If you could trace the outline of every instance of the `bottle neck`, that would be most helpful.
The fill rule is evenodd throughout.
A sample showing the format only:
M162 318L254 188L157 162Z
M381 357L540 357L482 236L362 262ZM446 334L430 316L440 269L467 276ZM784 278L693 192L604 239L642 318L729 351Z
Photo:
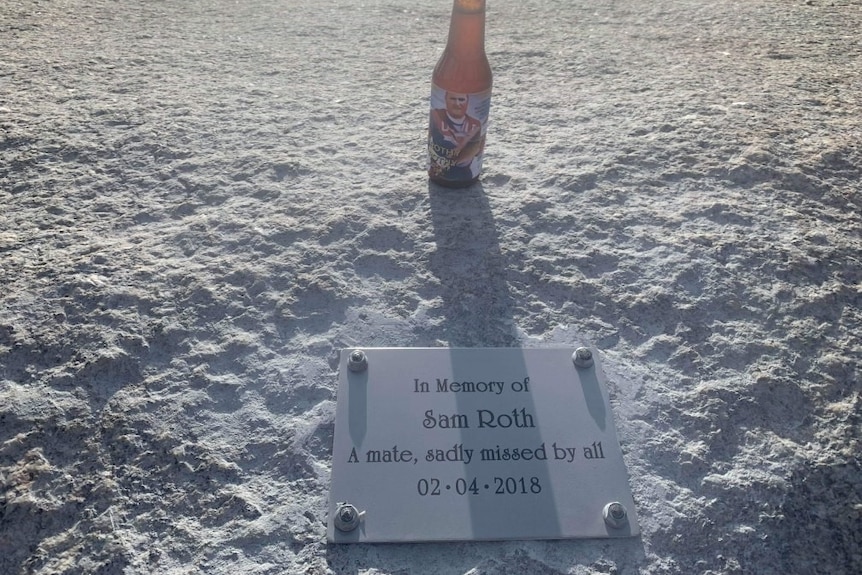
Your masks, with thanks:
M484 56L485 10L485 0L454 0L447 44L447 50L454 51L463 56L468 56L472 55L478 57Z

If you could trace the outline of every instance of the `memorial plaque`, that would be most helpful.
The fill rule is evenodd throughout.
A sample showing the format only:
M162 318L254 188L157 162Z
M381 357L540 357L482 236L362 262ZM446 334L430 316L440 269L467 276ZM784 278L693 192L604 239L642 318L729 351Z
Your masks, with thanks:
M637 518L603 376L596 354L588 349L534 349L366 348L341 352L334 440L328 530L329 542L395 542L623 537L639 535Z

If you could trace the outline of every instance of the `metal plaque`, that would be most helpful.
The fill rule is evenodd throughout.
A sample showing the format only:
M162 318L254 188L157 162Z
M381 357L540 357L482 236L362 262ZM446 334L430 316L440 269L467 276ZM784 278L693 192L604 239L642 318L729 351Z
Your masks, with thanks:
M605 383L596 353L589 349L536 349L364 348L341 352L327 536L330 542L392 542L623 537L639 535L636 513L616 432Z

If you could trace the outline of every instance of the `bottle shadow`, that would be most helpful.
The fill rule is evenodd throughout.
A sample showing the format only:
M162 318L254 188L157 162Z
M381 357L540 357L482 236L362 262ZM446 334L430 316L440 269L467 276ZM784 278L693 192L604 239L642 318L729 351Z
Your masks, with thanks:
M444 314L444 335L450 347L451 375L454 381L481 381L498 380L509 386L528 377L514 315L515 304L510 294L506 277L508 267L500 247L497 228L487 196L481 183L457 190L450 190L429 182L428 190L436 250L431 257L430 268L439 281ZM549 538L561 535L555 498L546 491L542 497L509 497L504 513L498 497L492 495L494 482L504 482L498 463L477 459L462 469L463 477L468 484L477 485L482 494L468 497L472 537L478 540L543 536ZM504 448L537 448L542 444L541 421L535 421L535 427L519 429L516 436L492 434L475 426L459 430L458 443L477 452ZM456 393L457 411L474 421L478 413L507 413L515 409L536 413L531 393L513 394L509 391L493 399L474 393ZM509 348L491 365L477 365L476 355L456 348ZM548 465L532 465L527 480L546 486L551 485Z
M479 182L466 188L450 189L428 182L428 191L436 251L430 256L429 269L439 280L445 320L442 335L451 347L509 347L518 345L519 338L514 320L514 307L506 280L506 263L500 249L495 223L483 185Z

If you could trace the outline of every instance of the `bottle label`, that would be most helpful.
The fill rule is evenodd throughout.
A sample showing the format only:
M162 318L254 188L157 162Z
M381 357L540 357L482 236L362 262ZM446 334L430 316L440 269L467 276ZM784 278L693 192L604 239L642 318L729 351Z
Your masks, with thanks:
M490 108L491 90L478 93L461 93L444 90L432 84L430 119L428 137L429 161L428 170L431 177L457 183L467 183L477 178L481 172L483 152Z

